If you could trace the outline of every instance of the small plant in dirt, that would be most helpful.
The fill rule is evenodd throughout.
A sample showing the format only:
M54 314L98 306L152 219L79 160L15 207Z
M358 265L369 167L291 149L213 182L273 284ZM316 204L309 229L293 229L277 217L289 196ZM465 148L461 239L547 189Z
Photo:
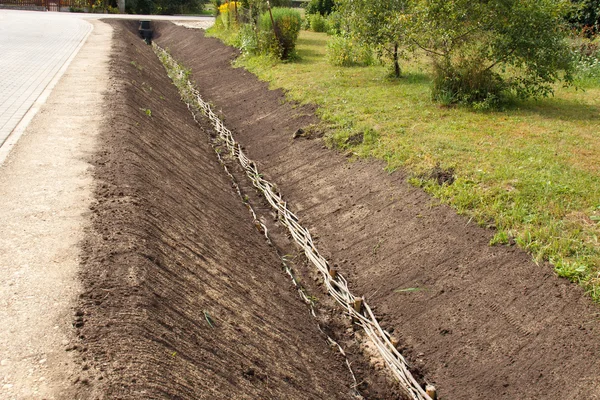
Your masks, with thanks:
M140 108L140 111L144 112L146 116L151 117L152 117L152 113L151 109L144 108Z
M143 68L140 64L135 61L132 61L129 63L139 71L142 71L143 69Z

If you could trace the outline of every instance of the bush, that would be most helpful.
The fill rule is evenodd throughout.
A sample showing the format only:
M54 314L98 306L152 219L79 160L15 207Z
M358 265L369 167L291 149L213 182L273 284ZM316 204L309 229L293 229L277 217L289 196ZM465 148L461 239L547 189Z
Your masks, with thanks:
M334 6L334 0L311 0L306 8L306 14L319 14L325 16L333 12Z
M268 11L262 14L259 19L259 25L260 31L267 32L273 32L273 36L270 41L278 42L278 54L281 59L289 59L294 53L295 46L301 26L301 17L298 10L287 8L273 8L272 13L275 26L275 30L273 28L270 16ZM269 43L266 47L273 48Z
M343 35L336 35L331 38L327 44L327 51L326 53L328 62L332 65L345 67L361 65L373 65L373 56L371 51L367 47L356 44L349 38Z
M574 6L570 11L566 18L573 29L580 31L589 38L600 32L600 1L596 0L571 0Z
M248 54L260 54L260 46L257 33L255 30L253 25L249 24L242 24L239 29L238 34L234 43L234 46L240 49L243 53Z
M409 29L409 42L425 50L433 60L434 78L433 99L452 98L455 102L492 104L512 95L522 98L547 96L553 93L553 84L560 79L568 84L572 81L573 58L567 42L562 19L565 3L552 0L489 0L485 2L474 2L470 0L457 0L450 2L443 0L417 0L407 22Z
M440 66L434 65L434 78L432 92L433 101L437 101L445 105L453 103L480 104L478 103L489 105L491 109L498 105L506 88L504 82L499 75L489 70L483 70L477 65L469 65L468 63L454 68L450 67L442 70Z
M219 8L221 5L221 0L211 0L211 3L213 7L213 14L216 18L219 14Z
M341 34L342 30L342 21L343 21L341 12L336 11L331 13L327 16L327 21L328 29L327 33L330 35L337 35Z
M311 30L315 32L327 32L329 28L327 22L326 18L324 17L320 14L314 14L307 16L310 21L310 30Z

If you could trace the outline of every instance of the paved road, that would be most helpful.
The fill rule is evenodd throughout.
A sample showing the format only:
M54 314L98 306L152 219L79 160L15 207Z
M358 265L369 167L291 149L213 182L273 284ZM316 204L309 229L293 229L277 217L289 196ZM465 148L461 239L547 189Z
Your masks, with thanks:
M9 135L25 115L30 108L91 30L93 26L84 20L57 13L0 11L0 80L0 146L4 143Z
M87 20L100 18L161 19L176 20L210 26L213 19L208 17L154 16L86 14L0 10L0 149L0 165L18 138L15 128L21 123L18 130L22 131L36 111L35 102L42 96L41 103L56 82L93 27ZM9 143L8 138L15 132Z

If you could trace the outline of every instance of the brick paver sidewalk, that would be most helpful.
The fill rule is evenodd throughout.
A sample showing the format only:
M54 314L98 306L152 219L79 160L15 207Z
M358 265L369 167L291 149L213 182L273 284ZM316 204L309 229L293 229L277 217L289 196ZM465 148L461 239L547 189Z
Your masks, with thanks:
M83 20L56 13L7 11L0 10L0 147L36 100L76 49L92 28L91 24Z

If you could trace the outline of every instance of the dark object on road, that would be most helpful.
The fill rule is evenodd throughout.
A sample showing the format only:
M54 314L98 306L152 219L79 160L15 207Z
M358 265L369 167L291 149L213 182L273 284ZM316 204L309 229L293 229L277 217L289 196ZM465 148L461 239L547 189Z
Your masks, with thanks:
M140 35L146 42L149 46L152 42L153 31L151 28L151 21L149 20L141 20L140 22L140 26L138 30L140 34Z

